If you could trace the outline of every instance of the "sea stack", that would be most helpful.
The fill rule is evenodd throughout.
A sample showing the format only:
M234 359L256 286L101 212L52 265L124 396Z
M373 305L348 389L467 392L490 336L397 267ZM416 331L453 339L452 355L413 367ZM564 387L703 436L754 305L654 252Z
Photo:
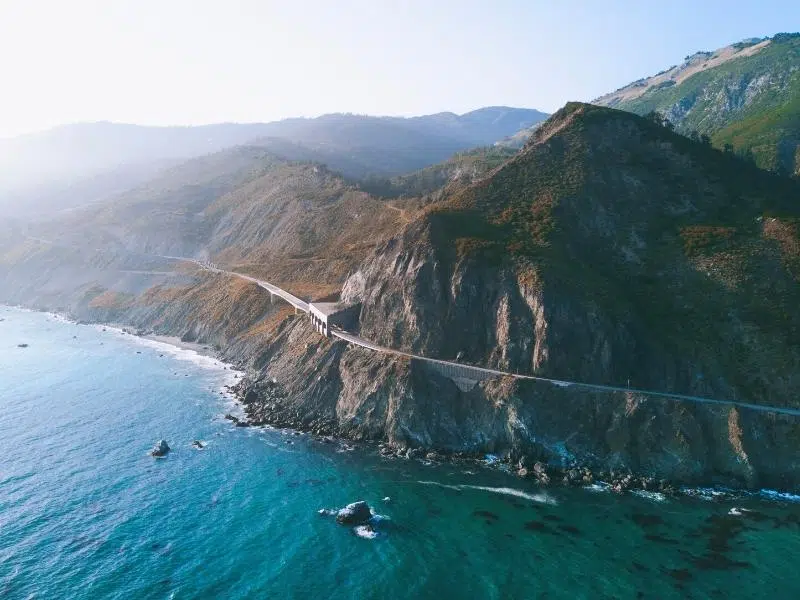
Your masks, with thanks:
M170 450L170 448L165 440L163 439L156 443L150 453L153 457L164 457Z

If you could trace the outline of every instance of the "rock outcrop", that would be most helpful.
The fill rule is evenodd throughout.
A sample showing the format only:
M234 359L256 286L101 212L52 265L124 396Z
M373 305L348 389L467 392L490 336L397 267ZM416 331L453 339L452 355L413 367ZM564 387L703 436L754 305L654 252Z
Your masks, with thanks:
M158 457L164 457L171 450L166 440L162 439L156 443L150 452L151 456Z
M345 525L355 525L353 526L363 525L371 519L372 515L368 504L364 501L358 501L347 505L336 513L336 522Z

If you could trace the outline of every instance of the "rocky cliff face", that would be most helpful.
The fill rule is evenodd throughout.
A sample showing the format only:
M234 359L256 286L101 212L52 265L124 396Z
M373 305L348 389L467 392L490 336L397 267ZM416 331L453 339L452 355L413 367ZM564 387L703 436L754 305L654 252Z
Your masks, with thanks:
M344 298L362 302L361 334L370 340L426 355L569 380L610 384L795 406L800 385L799 314L789 307L800 305L796 252L798 203L796 186L760 172L718 152L622 114L574 104L546 124L525 151L484 182L450 196L377 250L345 284ZM496 445L633 466L682 479L725 478L743 483L797 481L797 446L782 447L780 440L796 440L800 429L794 420L693 405L669 404L635 394L591 394L520 382L485 382L466 394L444 380L433 394L412 386L410 395L422 402L467 404ZM775 245L771 229L791 230L781 244Z

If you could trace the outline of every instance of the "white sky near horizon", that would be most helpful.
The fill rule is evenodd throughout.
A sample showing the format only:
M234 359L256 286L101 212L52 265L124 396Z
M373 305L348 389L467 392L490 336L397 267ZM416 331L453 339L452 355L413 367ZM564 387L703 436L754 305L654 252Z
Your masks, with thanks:
M406 116L444 111L463 112L490 105L522 106L552 112L569 100L588 100L677 63L696 50L711 50L742 39L800 29L800 2L781 0L742 3L717 0L674 0L670 3L639 1L423 0L298 0L282 2L267 0L0 0L0 138L68 123L103 120L153 125L186 125L219 122L253 122L337 112Z

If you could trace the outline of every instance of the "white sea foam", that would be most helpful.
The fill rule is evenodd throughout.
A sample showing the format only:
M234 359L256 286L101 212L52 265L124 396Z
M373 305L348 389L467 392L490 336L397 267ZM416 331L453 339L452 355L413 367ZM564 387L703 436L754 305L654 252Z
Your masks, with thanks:
M390 517L372 512L372 517L371 515L370 521L372 524L377 525L383 522L391 521Z
M368 526L364 525L361 525L354 527L354 531L357 536L366 539L374 539L378 537L379 533Z
M106 325L95 325L94 327L100 331L105 330L122 335L129 341L135 344L149 348L163 354L167 355L171 358L190 363L203 369L210 370L224 374L223 385L230 385L237 382L238 378L244 375L243 371L238 371L232 366L214 357L203 354L193 349L181 347L166 341L156 340L131 334L126 334L122 329Z
M544 493L533 494L518 489L505 487L496 487L465 484L450 485L432 481L418 481L419 484L437 486L458 491L471 490L485 491L486 492L517 497L544 504L557 505L556 499L549 495Z
M631 493L634 495L656 502L662 503L667 501L667 497L663 493L645 490L633 490Z
M611 485L605 482L599 481L583 487L585 490L598 493L601 492L607 492L611 491Z
M775 490L763 489L758 492L762 496L772 500L779 500L791 502L800 502L800 495L794 494L787 492L780 492Z
M683 494L703 500L708 501L718 501L732 495L737 495L735 491L725 488L706 488L702 487L694 488L687 488L685 487L680 490Z

